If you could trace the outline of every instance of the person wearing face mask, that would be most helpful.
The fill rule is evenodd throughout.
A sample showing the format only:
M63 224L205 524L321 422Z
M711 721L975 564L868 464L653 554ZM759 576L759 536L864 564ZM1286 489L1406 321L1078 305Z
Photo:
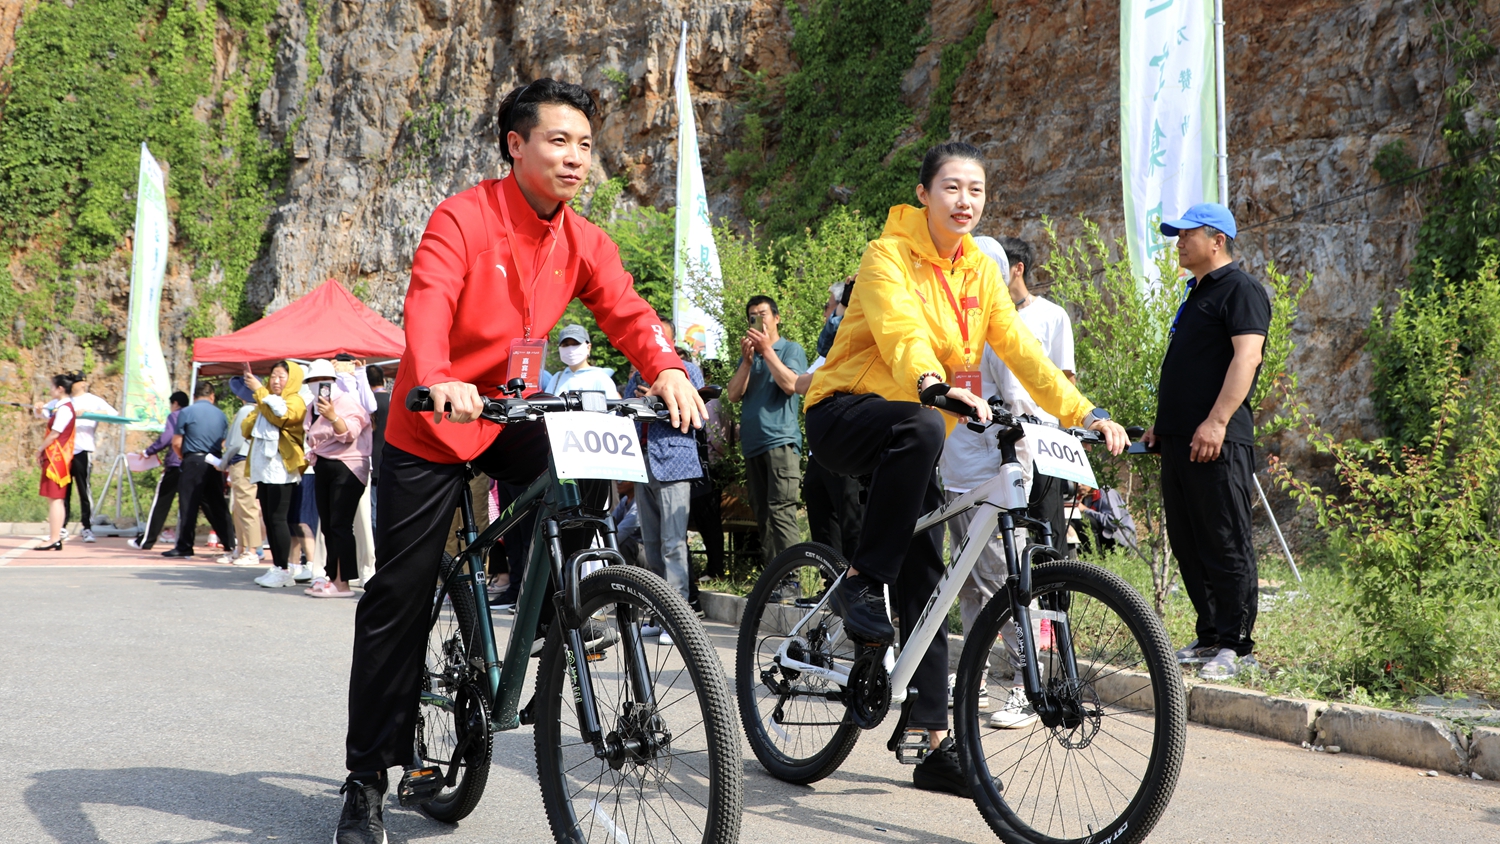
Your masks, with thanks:
M546 392L557 396L567 391L604 391L611 400L620 398L619 390L607 369L590 366L588 361L591 345L587 330L579 324L570 324L560 331L558 353L566 368L553 376L546 386Z
M881 237L871 243L863 255L847 310L825 364L814 375L808 394L806 424L809 446L826 468L841 475L871 476L866 514L846 577L828 598L853 642L884 647L896 638L884 598L887 585L898 598L902 622L917 621L944 569L940 526L914 536L918 516L944 504L936 470L946 437L959 418L920 405L919 394L928 389L972 408L981 421L989 421L991 408L981 396L977 369L983 347L990 346L1043 408L1066 423L1102 432L1111 451L1117 454L1129 443L1124 429L1088 401L1047 357L1019 317L995 262L983 255L971 235L985 204L986 175L979 149L956 141L931 148L924 157L915 194L925 207L892 206ZM921 789L969 795L954 742L948 736L947 694L948 654L946 630L940 627L913 677L918 694L911 711L909 727L928 730L932 750L914 770L914 784Z

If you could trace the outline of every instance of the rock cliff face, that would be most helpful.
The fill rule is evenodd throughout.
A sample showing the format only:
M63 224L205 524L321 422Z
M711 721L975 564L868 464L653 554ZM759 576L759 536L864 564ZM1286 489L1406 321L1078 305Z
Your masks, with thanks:
M338 278L385 315L397 320L414 249L431 210L442 198L502 171L492 113L506 90L542 74L581 81L603 104L595 179L626 175L631 200L665 207L673 203L675 120L671 86L681 23L689 24L688 60L709 180L717 176L738 124L734 98L752 70L775 76L792 68L790 15L778 0L731 0L727 2L584 0L575 3L462 0L324 2L315 37L322 72L313 78L304 2L284 0L276 23L277 63L273 82L260 98L260 119L269 136L291 138L295 162L248 292L252 305L275 309L329 277ZM1442 160L1438 121L1445 73L1417 0L1229 0L1226 4L1231 193L1247 265L1255 271L1271 260L1295 278L1310 270L1315 278L1302 300L1294 364L1311 407L1337 432L1348 437L1377 433L1368 395L1370 367L1361 336L1373 307L1389 305L1404 280L1422 210L1420 187L1381 190L1286 219L1304 209L1354 194L1380 182L1371 166L1376 149L1392 139L1406 139L1422 167ZM910 71L902 92L919 112L937 78L940 47L963 38L987 1L998 15L954 92L952 133L985 149L997 187L981 231L1039 239L1043 214L1070 230L1079 213L1099 222L1110 239L1122 233L1118 141L1118 3L1093 0L934 0L929 18L933 37ZM168 327L179 326L192 294L185 278L169 284ZM39 373L70 362L65 337L35 355ZM733 217L739 200L725 195L713 200L714 211ZM176 340L175 369L185 381L189 349ZM1486 14L1500 18L1500 0L1481 0Z

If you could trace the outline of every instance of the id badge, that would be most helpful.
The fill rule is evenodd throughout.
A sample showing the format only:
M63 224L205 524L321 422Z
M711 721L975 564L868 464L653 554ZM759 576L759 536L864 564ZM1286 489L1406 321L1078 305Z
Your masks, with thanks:
M976 369L967 369L953 372L953 386L966 390L977 396L981 396L982 388L981 373Z
M517 338L510 342L508 369L506 379L507 384L514 379L522 379L525 383L523 394L530 394L540 390L539 381L542 372L547 343L546 338L532 339Z

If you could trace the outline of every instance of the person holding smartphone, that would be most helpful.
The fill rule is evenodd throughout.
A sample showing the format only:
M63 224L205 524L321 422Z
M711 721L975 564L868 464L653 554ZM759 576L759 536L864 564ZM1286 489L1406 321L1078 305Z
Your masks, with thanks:
M318 358L310 366L307 381L314 394L314 404L308 408L304 425L306 432L306 453L315 470L315 493L318 515L326 542L325 574L316 577L305 594L318 598L345 598L354 596L348 581L359 578L354 523L359 503L369 479L369 460L373 435L370 415L356 392L334 388L338 374L330 361Z
M301 394L303 371L300 365L291 361L281 361L273 365L267 381L263 384L245 363L241 378L256 402L256 409L242 422L242 432L251 442L248 460L250 480L256 484L274 566L254 582L264 588L282 588L294 582L290 567L291 534L288 516L294 492L307 465L304 451L306 402Z
M758 526L764 562L768 565L776 556L801 539L796 514L800 497L802 441L798 415L801 400L796 388L798 376L809 368L804 348L779 334L780 319L777 304L770 296L759 295L749 299L745 308L749 330L741 342L742 359L727 388L730 402L743 402L741 417L741 447L745 458L748 490Z

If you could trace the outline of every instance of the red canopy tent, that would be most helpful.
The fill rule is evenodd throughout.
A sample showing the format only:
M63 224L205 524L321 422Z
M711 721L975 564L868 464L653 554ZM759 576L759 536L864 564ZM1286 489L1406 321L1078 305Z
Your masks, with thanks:
M194 340L194 383L199 374L214 376L239 374L247 361L258 372L266 372L275 361L286 359L311 360L346 353L378 363L392 363L400 359L405 347L403 330L366 306L334 279L329 280L285 307L242 329L227 335Z

